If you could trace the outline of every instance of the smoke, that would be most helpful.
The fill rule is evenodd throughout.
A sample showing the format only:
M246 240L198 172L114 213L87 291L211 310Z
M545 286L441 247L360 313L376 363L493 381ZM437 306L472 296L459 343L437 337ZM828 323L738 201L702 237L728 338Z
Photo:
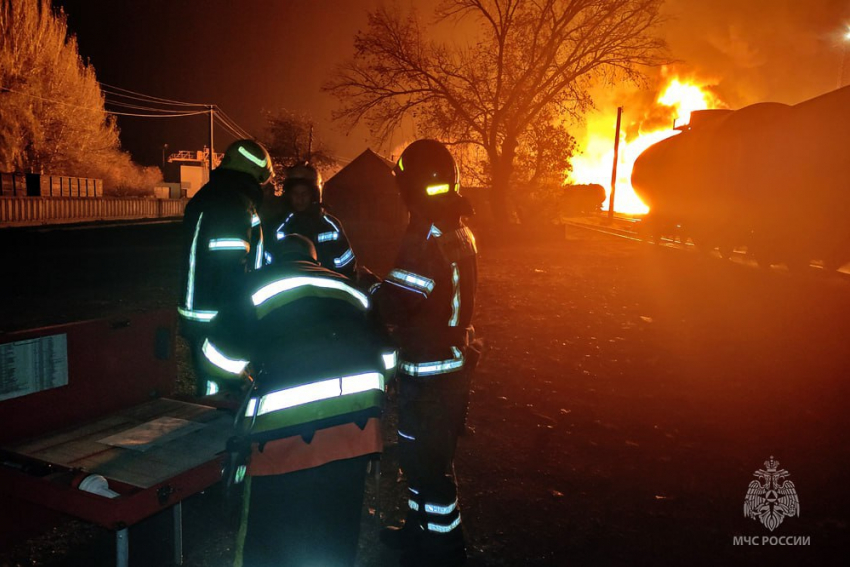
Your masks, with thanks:
M675 111L657 103L661 90L675 76L702 86L719 107L738 108L761 101L772 101L794 104L850 83L850 43L844 38L850 24L850 0L666 0L663 10L666 20L659 32L669 45L669 55L674 62L664 67L645 69L645 84L601 84L593 87L591 93L596 109L574 128L580 144L586 151L592 140L602 132L613 142L616 107L624 106L623 127L627 139L632 140L641 133L671 127Z
M838 87L845 53L844 36L850 23L850 3L846 0L674 0L668 0L665 11L669 19L664 32L673 56L683 62L677 67L700 75L715 78L718 93L732 108L767 100L793 104Z

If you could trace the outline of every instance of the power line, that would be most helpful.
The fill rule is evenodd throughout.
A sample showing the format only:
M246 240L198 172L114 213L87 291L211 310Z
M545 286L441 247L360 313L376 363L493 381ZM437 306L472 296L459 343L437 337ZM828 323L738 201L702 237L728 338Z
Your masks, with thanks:
M186 102L147 94L100 82L101 87L104 92L112 96L122 97L152 104L156 103L170 105L201 107L209 108L208 104ZM220 115L220 125L239 138L245 138L254 139L254 136L241 126L218 105L213 105ZM173 109L159 109L148 107L139 107L136 109L158 112L179 112ZM111 102L110 104L116 105L125 103ZM125 106L125 108L134 108L131 106ZM120 92L113 92L109 89Z
M98 83L101 85L113 89L141 97L143 97L153 102L153 101L175 105L182 106L207 107L210 105L208 104L187 102L174 100L141 93L113 85L101 82Z
M245 132L237 125L227 118L223 112L219 110L216 114L216 118L221 121L222 124L227 126L229 130L233 131L241 137L244 138L246 137Z
M220 107L216 106L216 108L225 120L236 130L241 133L243 138L256 139L248 131L243 128L237 123L225 112Z
M207 111L198 111L179 114L163 114L159 115L145 114L140 114L121 112L112 111L106 110L107 113L121 116L134 117L157 118L170 118L190 116L198 115L203 114L207 114Z
M86 107L58 100L19 91L0 85L0 91L5 92L9 92L36 99L73 108L89 111L104 111L110 114L122 116L138 117L161 118L168 118L188 116L202 114L206 114L208 111L188 111L180 113L155 115L149 114L130 113L117 111L110 111L105 109L94 107Z
M171 103L167 103L138 96L135 96L113 91L105 87L101 86L101 90L105 97L116 97L126 99L133 101L137 101L142 103L175 106L187 106L185 105L175 105Z
M138 110L144 110L161 113L184 114L191 114L197 111L185 110L163 109L154 107L138 105L116 101L112 101L106 98L105 104L113 106Z
M224 120L220 118L216 115L215 118L218 123L222 127L236 139L241 139L245 137L239 132L235 130L230 126Z

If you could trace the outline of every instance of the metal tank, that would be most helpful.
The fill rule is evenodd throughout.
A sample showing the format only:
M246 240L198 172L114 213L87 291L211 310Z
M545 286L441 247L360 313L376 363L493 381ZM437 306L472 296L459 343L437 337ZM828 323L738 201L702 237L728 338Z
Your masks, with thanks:
M631 181L636 192L651 209L648 221L657 233L677 225L699 245L729 253L733 247L745 246L763 264L784 262L790 266L807 265L810 259L822 260L830 267L837 267L850 259L850 148L845 139L850 135L850 86L792 106L776 103L760 103L735 111L703 111L693 113L691 123L683 132L651 146L635 162Z

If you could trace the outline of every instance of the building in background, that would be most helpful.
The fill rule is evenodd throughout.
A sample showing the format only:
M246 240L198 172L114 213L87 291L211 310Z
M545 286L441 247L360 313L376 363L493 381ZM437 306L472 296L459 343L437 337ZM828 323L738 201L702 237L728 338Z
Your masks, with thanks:
M356 247L359 242L379 240L390 241L399 240L408 222L408 212L399 194L392 171L394 163L378 155L370 149L366 150L338 172L325 183L323 199L330 213L340 218L350 239Z
M197 191L209 181L209 148L205 146L202 151L188 151L184 150L171 154L168 158L168 163L179 164L179 181L182 192L182 196L186 198L192 198ZM214 167L218 166L224 154L215 153L214 156Z

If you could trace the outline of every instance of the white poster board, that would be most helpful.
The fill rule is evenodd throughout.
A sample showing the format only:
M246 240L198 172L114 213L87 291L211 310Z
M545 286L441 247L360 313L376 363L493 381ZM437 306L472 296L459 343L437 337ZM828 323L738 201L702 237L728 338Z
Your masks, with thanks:
M15 398L42 391L68 385L67 334L54 335L23 340L10 343L0 344L0 401Z

